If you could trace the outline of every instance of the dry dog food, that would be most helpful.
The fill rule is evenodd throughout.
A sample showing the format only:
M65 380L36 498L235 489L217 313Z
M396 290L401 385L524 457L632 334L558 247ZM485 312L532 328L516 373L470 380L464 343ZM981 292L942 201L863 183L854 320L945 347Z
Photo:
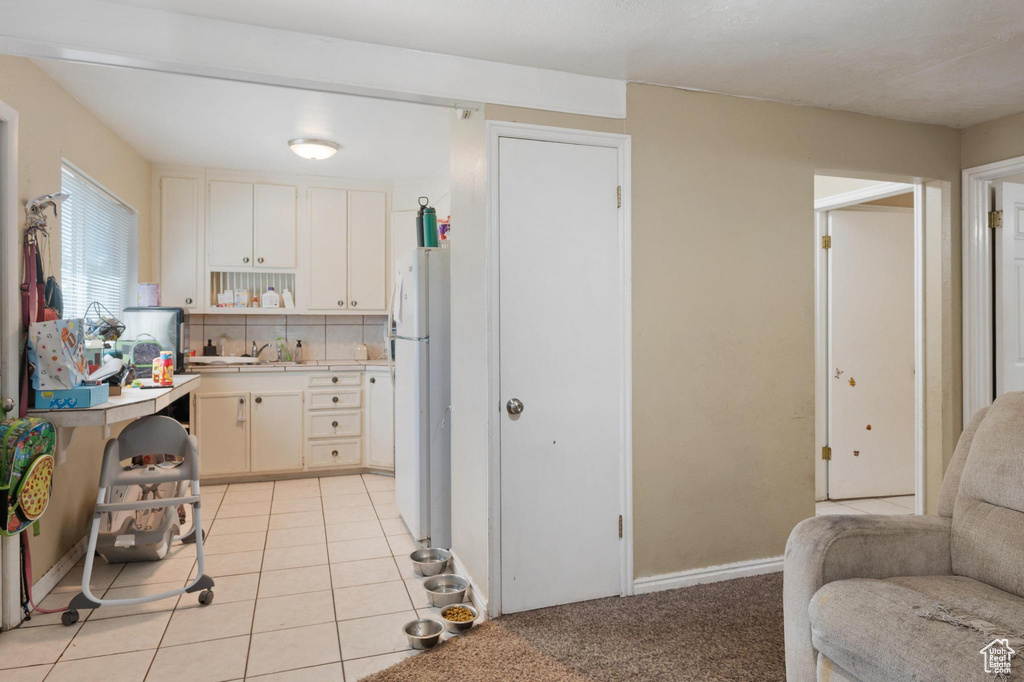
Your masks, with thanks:
M460 606L454 606L442 612L442 616L446 619L453 622L465 622L472 621L475 617L470 609Z

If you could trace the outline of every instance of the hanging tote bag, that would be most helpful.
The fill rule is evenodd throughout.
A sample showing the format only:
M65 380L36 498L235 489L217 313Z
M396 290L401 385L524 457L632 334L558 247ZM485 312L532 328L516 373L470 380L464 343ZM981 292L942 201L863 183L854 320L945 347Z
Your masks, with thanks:
M72 389L86 381L89 373L85 353L84 325L82 319L35 321L29 327L29 360L34 366L32 377L32 387L37 390L51 390Z
M0 513L4 513L4 523L0 535L10 536L20 533L42 516L48 505L51 491L54 466L55 430L51 423L37 418L17 418L3 421L0 425Z

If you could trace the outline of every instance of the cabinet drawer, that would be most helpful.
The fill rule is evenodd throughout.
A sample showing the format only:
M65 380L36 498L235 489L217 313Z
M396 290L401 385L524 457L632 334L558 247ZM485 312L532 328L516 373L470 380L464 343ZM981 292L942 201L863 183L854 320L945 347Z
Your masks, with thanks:
M361 386L361 377L359 372L334 372L330 374L314 374L309 376L309 387L354 386Z
M320 467L350 465L359 465L361 461L361 440L356 439L348 440L313 442L308 445L308 463L311 468Z
M357 437L361 435L361 411L346 411L344 412L320 412L310 413L307 419L307 428L306 432L308 438L341 437Z
M308 392L307 399L307 406L309 410L317 410L357 408L361 407L361 388L346 388L345 389L313 391Z

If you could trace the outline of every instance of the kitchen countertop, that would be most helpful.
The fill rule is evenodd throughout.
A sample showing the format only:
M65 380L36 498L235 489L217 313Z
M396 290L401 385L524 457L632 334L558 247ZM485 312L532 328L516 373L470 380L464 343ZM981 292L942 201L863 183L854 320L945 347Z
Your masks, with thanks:
M299 364L270 362L255 364L221 365L188 365L187 371L203 374L212 373L245 373L290 372L345 371L359 371L369 367L387 367L387 359L366 360L364 361L348 359L335 359L333 360L311 360Z

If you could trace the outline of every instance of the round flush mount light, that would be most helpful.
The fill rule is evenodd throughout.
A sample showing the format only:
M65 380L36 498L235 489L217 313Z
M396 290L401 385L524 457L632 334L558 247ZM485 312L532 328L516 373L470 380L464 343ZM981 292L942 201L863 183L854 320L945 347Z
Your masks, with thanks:
M288 141L291 150L300 157L310 160L324 160L334 155L340 147L337 143L326 140L307 138L297 138Z

